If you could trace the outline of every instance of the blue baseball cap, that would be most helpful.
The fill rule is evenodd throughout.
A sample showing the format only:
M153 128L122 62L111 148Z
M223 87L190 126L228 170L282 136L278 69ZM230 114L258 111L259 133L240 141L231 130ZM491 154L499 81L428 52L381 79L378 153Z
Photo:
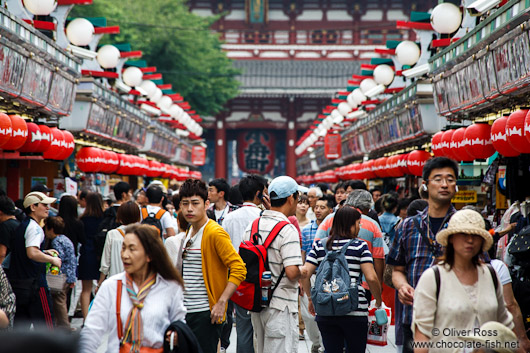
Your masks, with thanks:
M307 193L309 189L305 187L298 185L296 181L292 178L288 176L281 176L272 180L268 188L269 195L271 200L281 199L286 198L298 191L302 193Z

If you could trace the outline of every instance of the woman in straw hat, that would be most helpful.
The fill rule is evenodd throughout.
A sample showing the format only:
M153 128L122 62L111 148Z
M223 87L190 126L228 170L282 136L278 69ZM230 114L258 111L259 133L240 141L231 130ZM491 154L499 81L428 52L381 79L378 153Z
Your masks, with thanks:
M481 254L490 248L493 241L491 235L485 229L484 220L478 212L471 210L461 210L454 214L448 223L448 227L437 234L436 241L445 247L444 255L439 263L423 273L415 290L414 296L412 329L415 334L415 352L471 352L473 347L461 340L459 336L468 336L478 331L483 324L489 321L497 321L512 329L514 325L511 314L507 310L504 303L502 288L494 269L480 261ZM431 348L418 348L417 343L430 341L435 345Z

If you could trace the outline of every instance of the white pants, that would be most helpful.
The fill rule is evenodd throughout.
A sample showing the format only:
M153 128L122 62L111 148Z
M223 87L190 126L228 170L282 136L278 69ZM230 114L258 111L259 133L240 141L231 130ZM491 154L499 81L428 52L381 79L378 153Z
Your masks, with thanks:
M251 313L251 319L254 330L254 335L256 342L256 353L298 353L298 314L289 312L287 308L283 311L271 308L266 308L259 313Z
M304 293L304 297L300 297L300 307L301 311L300 314L304 322L306 330L311 341L313 345L323 347L322 341L319 329L314 316L311 315L308 310L308 299L307 294Z

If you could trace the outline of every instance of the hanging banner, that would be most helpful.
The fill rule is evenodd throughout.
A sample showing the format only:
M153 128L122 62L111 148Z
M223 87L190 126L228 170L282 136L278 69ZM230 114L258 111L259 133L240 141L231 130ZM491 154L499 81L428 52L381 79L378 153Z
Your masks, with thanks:
M330 160L335 159L341 158L342 154L341 143L341 135L339 134L327 134L325 137L324 141L325 145L325 157Z
M238 164L240 169L248 173L265 174L271 171L274 165L275 156L274 149L274 137L272 134L258 130L249 131L241 132L238 136L237 144L238 148Z
M194 146L192 149L192 162L193 164L198 166L202 166L205 164L206 154L206 148L202 146Z

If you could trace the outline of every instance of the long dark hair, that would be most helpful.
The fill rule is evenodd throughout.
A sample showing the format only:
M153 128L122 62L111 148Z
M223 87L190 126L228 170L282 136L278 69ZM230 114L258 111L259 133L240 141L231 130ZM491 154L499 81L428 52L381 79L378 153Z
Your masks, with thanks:
M326 246L330 251L334 241L340 239L353 239L357 237L351 233L351 228L361 217L361 213L354 208L350 206L343 206L336 212L334 216L329 238L327 242Z
M136 224L128 226L125 230L126 234L131 233L136 235L140 241L146 254L150 258L149 267L150 271L160 274L165 280L175 281L184 287L184 282L180 273L172 263L169 256L155 227L148 225L140 225Z
M102 205L103 203L101 195L97 193L93 192L89 192L86 197L86 207L85 211L81 217L81 218L86 217L91 217L102 218L103 216L103 209Z
M59 204L58 215L61 216L66 223L73 221L78 220L78 203L76 197L69 195L61 197Z

